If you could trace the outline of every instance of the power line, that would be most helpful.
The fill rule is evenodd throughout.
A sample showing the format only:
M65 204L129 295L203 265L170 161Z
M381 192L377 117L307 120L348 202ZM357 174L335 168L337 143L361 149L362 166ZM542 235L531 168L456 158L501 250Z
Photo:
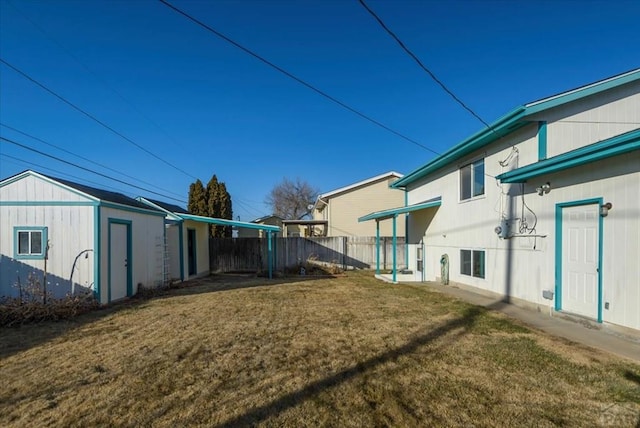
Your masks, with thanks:
M0 57L0 62L13 70L25 78L43 89L77 111L83 114L94 121L121 138L135 146L141 150L180 172L192 178L196 179L197 178L182 169L160 157L119 132L104 122L74 104L27 74Z
M153 187L157 189L167 191L153 184L132 176L125 173L117 170L105 165L94 161L71 151L59 146L55 145L44 140L27 133L16 128L5 124L0 121L0 126L4 127L22 135L40 142L44 144L57 149L71 155L83 160L121 175L126 177ZM180 196L179 194L172 192L167 192L176 196Z
M361 5L371 14L380 25L400 46L437 84L461 106L476 118L489 129L493 131L492 127L477 114L461 100L439 79L435 75L432 71L428 69L412 51L407 48L407 47L396 34L392 32L389 28L375 12L362 0L358 0Z
M403 134L378 121L321 90L270 61L235 41L201 21L173 5L165 0L157 0L169 8L180 14L201 27L246 53L288 77L345 109L372 123L401 138L411 143L437 155L441 154L434 150Z
M73 54L39 25L31 19L23 12L10 2L7 3L37 29L47 38L55 44L70 57L74 60L90 74L124 102L142 117L150 123L170 140L175 144L179 144L175 139L156 122L146 115L131 102L125 98L122 94L109 84L106 80L102 78Z
M0 136L0 140L18 146L22 148L69 165L83 170L120 183L146 192L179 202L186 203L186 201L182 200L138 186L134 184L118 179L88 168L78 165L74 163L46 153L10 139Z

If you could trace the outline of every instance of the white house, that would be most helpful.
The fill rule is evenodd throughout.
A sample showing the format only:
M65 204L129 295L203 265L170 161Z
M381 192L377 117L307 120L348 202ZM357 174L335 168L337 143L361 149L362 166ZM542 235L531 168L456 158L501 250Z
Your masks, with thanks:
M441 279L446 268L451 281L542 308L552 304L555 310L575 314L595 320L640 330L640 68L519 107L463 141L391 185L408 193L405 207L377 212L361 217L361 221L396 221L408 217L409 271L405 274L394 271L391 280L433 281Z
M160 285L164 278L164 213L149 207L127 196L44 175L33 171L26 171L0 181L0 296L18 296L20 286L26 284L30 276L46 284L47 289L55 298L82 291L92 291L100 303L108 303L135 294L140 286L153 287Z

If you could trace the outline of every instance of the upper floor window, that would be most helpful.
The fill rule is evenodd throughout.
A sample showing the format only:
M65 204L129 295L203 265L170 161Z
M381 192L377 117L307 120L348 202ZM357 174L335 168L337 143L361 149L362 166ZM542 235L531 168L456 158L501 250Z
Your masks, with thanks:
M460 172L460 200L466 200L484 194L484 159L479 160L461 167Z
M16 259L25 258L32 258L41 259L45 258L47 239L47 227L14 227L14 255Z

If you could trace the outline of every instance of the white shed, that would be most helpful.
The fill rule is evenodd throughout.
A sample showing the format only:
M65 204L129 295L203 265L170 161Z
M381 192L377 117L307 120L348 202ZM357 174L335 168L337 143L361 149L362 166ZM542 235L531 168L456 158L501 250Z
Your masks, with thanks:
M30 276L46 284L47 291L56 297L84 291L91 292L103 304L134 295L140 287L154 287L162 284L164 277L164 213L154 209L124 195L48 176L29 170L0 181L0 296L18 296L20 284L24 286Z

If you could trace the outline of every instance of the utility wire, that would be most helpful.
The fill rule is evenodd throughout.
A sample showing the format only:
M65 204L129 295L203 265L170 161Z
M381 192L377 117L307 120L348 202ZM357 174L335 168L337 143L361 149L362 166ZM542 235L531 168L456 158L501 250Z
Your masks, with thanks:
M90 163L121 175L134 180L153 187L160 190L166 191L176 196L180 196L179 194L165 190L153 184L132 176L90 159L82 156L78 154L59 146L55 145L44 140L27 133L16 128L8 125L0 121L0 125L15 132L32 139L76 157Z
M430 70L426 67L416 55L410 50L407 47L397 35L391 31L387 25L382 20L363 0L358 0L361 5L369 12L380 25L400 46L437 84L461 106L476 118L490 130L494 132L493 128L460 99Z
M47 38L55 44L70 57L74 60L90 74L124 102L131 108L150 123L170 140L175 144L179 144L176 140L155 121L145 114L113 87L103 78L102 78L74 55L66 48L39 25L28 16L9 1L8 4L37 29Z
M35 79L0 57L0 62L13 70L28 80L40 87L66 104L94 121L121 138L135 146L141 150L159 160L167 165L192 178L196 179L197 178L184 170L171 163L155 154L134 141L127 137L96 117L77 106L66 99Z
M69 165L83 170L120 183L143 191L169 199L183 203L186 203L186 201L153 191L145 188L107 175L60 158L33 148L5 137L0 136L0 140L18 146L22 148Z
M397 131L341 101L291 73L235 41L227 36L175 6L165 0L157 0L161 3L198 25L239 49L281 73L288 77L345 109L401 138L411 143L437 155L441 154L440 153Z

